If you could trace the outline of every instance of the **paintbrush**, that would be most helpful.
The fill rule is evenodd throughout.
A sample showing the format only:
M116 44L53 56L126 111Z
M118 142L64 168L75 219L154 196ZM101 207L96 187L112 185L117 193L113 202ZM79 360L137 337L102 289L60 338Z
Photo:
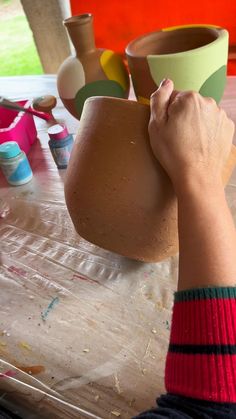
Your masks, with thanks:
M6 108L10 110L17 111L22 111L29 114L36 116L47 121L54 119L52 115L48 113L38 111L31 108L25 108L15 102L10 101L7 99L1 96L0 97L0 107L2 107Z

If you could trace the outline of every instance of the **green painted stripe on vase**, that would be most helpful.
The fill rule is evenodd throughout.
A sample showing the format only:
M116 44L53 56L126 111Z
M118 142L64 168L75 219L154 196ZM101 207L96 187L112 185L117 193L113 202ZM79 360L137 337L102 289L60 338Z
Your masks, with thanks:
M84 103L87 98L95 96L108 96L112 97L125 98L125 92L124 90L118 82L111 80L100 80L90 83L87 84L80 89L77 93L75 97L75 104L79 117L80 117L82 112Z
M226 75L227 69L226 65L224 65L211 75L204 83L201 87L199 91L200 94L207 97L214 97L217 103L219 102L223 95L226 81Z

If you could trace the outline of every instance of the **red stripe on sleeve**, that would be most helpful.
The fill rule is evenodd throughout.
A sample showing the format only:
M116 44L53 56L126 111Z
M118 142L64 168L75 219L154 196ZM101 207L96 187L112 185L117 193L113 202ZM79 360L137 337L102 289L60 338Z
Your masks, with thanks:
M219 402L236 403L236 355L200 355L172 353L169 352L167 357L165 379L166 388L169 393L181 395L188 397L204 400Z
M236 288L226 288L218 291L207 289L205 291L194 290L186 291L182 299L181 293L177 293L176 301L174 305L172 323L169 352L167 356L165 377L166 389L170 393L203 400L228 403L236 403ZM213 298L206 297L212 294Z
M171 338L171 343L180 344L229 344L236 345L236 300L232 299L213 299L211 300L200 300L180 302L175 303L173 311Z

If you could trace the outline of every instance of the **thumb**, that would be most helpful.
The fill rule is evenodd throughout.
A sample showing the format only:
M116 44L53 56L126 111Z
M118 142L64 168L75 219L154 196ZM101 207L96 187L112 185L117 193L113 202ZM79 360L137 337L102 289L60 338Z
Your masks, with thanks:
M166 121L168 117L167 110L168 112L168 107L171 96L172 93L174 89L174 85L172 80L168 79L163 79L159 86L159 88L152 94L150 99L151 113L152 118L158 123L162 123Z

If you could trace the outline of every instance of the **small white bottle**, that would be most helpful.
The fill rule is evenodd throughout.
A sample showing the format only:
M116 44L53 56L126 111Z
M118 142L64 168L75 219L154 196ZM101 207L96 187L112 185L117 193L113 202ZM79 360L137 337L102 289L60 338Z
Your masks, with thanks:
M0 145L0 165L8 183L15 186L24 184L29 182L32 178L33 174L27 157L24 151L22 151L17 143L13 141L9 141L4 143Z

